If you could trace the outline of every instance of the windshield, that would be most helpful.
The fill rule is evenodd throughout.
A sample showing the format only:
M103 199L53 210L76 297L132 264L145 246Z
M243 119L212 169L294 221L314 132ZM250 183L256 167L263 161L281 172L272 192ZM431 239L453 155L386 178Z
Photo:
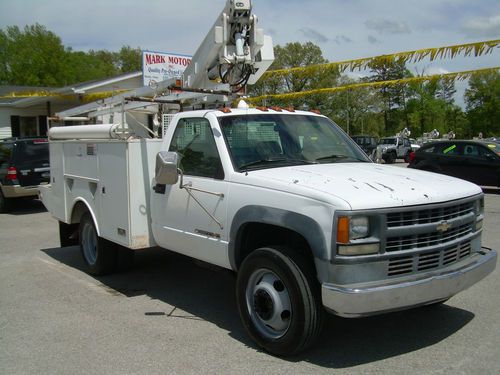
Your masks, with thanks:
M391 145L395 145L396 143L396 138L384 138L379 141L379 144L384 145L386 144Z
M219 118L220 125L230 152L235 169L240 171L293 165L327 163L350 162L370 162L358 148L353 141L332 122L326 118L314 116L285 114L257 114L255 115L243 115L227 116Z

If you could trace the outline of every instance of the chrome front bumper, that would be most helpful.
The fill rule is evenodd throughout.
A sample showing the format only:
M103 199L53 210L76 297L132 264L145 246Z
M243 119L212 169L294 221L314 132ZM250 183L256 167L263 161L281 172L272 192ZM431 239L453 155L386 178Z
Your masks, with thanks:
M322 297L323 305L334 314L346 317L362 317L392 311L401 310L444 300L473 285L485 277L496 268L497 251L484 249L480 252L463 261L441 270L423 275L417 279L415 274L412 278L407 277L396 282L392 280L377 284L358 285L337 285L325 283L322 286Z

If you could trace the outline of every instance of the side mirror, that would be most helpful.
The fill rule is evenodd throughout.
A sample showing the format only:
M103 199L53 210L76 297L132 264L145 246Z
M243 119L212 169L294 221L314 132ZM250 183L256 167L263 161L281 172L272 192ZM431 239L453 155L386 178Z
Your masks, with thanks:
M179 155L175 152L162 151L157 154L156 160L155 171L155 178L157 184L168 185L173 185L177 183L179 175L178 171L179 159Z

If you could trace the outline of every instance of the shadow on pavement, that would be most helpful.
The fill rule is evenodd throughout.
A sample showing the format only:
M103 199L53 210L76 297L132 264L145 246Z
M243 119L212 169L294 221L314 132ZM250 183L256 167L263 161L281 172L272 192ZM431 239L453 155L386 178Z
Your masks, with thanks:
M6 214L13 215L21 215L34 214L38 213L47 212L47 211L41 200L37 199L21 198L17 198L11 202L11 206Z
M164 311L144 311L145 315L154 316L163 315L168 318L189 319L201 319L215 324L228 332L231 337L254 349L259 350L246 334L238 316L235 297L235 277L231 272L207 266L184 256L158 248L138 251L135 257L135 267L130 271L96 278L113 294L130 297L142 295L168 303ZM468 311L445 305L440 305L361 319L348 319L327 315L323 332L321 336L314 347L302 355L284 360L292 362L304 361L328 368L347 368L396 356L421 349L436 344L457 332L474 318L474 314ZM84 264L77 246L48 249L41 250L57 261L84 272Z

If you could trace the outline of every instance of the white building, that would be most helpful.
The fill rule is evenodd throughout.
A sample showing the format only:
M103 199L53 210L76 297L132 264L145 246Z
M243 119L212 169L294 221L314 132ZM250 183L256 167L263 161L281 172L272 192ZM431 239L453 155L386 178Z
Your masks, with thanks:
M59 112L117 93L138 88L143 86L142 72L133 72L111 78L76 84L61 88L52 88L9 86L0 86L0 139L15 136L42 136L47 134L47 118Z

